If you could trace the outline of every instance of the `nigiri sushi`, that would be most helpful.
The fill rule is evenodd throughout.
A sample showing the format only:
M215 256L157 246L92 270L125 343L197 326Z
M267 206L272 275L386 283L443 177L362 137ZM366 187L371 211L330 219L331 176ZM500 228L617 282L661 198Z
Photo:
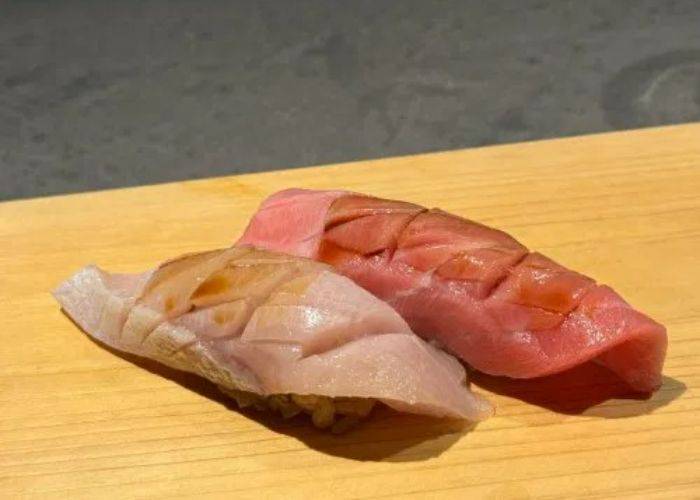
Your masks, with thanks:
M591 360L600 363L626 382L631 390L648 393L660 387L667 342L665 327L633 308L612 289L528 249L506 233L437 209L430 209L411 203L381 199L345 191L321 191L289 189L270 196L254 215L238 244L280 251L324 261L394 307L420 336L436 341L480 372L516 378L532 378L557 373Z
M143 274L110 274L94 266L85 267L59 286L53 294L68 315L90 336L120 351L132 353L210 379L242 406L250 405L281 412L286 418L306 411L317 427L342 428L367 415L376 401L400 411L478 421L487 418L493 411L489 402L467 389L465 369L458 361L413 334L404 320L390 307L327 265L311 260L247 248L235 247L181 256Z

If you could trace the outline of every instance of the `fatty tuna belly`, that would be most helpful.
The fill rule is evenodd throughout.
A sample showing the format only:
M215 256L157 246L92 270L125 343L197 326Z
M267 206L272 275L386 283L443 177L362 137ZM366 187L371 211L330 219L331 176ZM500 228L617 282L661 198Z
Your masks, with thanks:
M514 378L533 378L557 373L592 360L606 367L628 383L633 390L647 392L659 386L667 341L664 328L632 308L609 287L597 286L588 293L575 310L565 315L494 299L483 301L474 298L468 288L433 277L426 283L425 276L416 275L397 266L343 265L340 270L362 286L379 293L406 319L416 333L427 339L435 340L479 371ZM402 284L396 292L387 293L391 281Z
M659 386L667 341L664 328L632 308L609 287L596 286L586 294L577 308L566 315L507 302L494 297L484 301L474 297L471 287L459 282L450 282L433 275L428 276L395 264L386 266L368 262L351 264L347 262L338 269L359 284L387 300L411 326L413 330L424 338L436 341L481 372L515 378L533 378L557 373L592 360L604 365L629 384L632 389L645 393ZM397 283L396 289L392 289L390 283Z
M319 192L301 189L288 189L277 193L269 197L256 215L256 223L249 225L245 235L245 240L238 243L265 248L264 242L275 241L275 251L303 257L313 257L317 249L319 240L323 234L325 226L325 214L335 200L347 194L345 191L327 191Z
M239 244L288 252L326 262L395 308L421 337L436 341L477 369L492 374L526 378L551 374L593 360L609 368L637 391L648 392L659 388L667 341L664 327L627 304L612 290L527 248L502 231L435 209L428 209L409 203L338 191L317 191L293 189L277 193L264 202L251 220ZM307 220L308 228L297 228L289 222Z

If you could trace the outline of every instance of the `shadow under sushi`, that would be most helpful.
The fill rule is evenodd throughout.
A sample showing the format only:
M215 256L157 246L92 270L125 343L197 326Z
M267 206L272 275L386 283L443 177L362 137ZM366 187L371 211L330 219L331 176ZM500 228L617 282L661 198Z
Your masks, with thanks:
M466 422L447 419L439 419L407 414L400 414L382 405L377 405L369 417L359 423L357 427L341 435L334 435L328 431L314 428L308 415L302 415L289 419L284 419L279 415L253 409L242 409L230 398L225 395L211 382L197 375L174 369L150 359L119 351L87 335L89 340L112 354L154 374L168 379L231 410L254 420L272 431L295 438L311 448L330 455L361 461L380 461L397 462L426 460L440 455L475 426Z
M682 395L688 387L680 381L664 375L661 388L653 394L631 393L628 387L609 370L597 364L589 362L558 374L532 379L512 379L473 372L469 378L475 385L494 393L510 397L563 414L595 416L603 418L621 418L650 413L656 409L667 405Z
M430 418L422 416L398 413L384 406L378 406L367 419L362 421L358 426L345 434L335 435L312 427L307 416L289 421L283 421L270 415L263 417L250 416L272 430L293 437L313 449L331 455L361 461L405 462L426 460L439 456L453 445L465 434L474 428L474 424L454 420Z

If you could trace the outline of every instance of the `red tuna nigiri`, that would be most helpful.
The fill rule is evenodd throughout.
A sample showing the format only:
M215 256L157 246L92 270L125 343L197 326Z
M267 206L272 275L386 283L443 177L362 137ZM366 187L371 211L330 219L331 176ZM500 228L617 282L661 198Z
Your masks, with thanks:
M437 209L428 209L411 203L381 199L344 191L320 191L289 189L275 194L266 200L252 219L239 243L313 258L332 264L338 270L393 306L420 336L437 341L476 369L490 374L521 378L532 378L560 372L591 360L606 366L637 392L650 392L660 387L667 340L665 328L627 303L612 289L528 249L506 233Z

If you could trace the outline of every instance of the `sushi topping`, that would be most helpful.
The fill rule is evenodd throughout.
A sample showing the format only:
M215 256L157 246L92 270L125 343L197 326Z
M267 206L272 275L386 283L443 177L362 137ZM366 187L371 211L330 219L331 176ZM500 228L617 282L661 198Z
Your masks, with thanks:
M243 407L250 406L280 413L284 418L307 413L316 427L342 430L368 415L376 401L398 410L441 417L481 420L493 414L490 403L468 390L465 370L455 359L417 337L392 308L324 264L307 259L242 247L188 255L165 263L152 272L136 275L113 275L89 265L56 289L55 296L69 315L92 337L116 348L209 378Z
M341 191L319 191L292 189L273 194L252 219L239 243L316 259L327 263L394 307L418 334L429 340L437 340L450 351L480 371L517 378L531 378L557 373L592 360L607 367L635 391L651 392L660 386L667 341L665 328L629 305L612 290L527 248L504 232L437 209L427 209L411 203L388 200ZM287 220L299 221L299 226L288 227Z

